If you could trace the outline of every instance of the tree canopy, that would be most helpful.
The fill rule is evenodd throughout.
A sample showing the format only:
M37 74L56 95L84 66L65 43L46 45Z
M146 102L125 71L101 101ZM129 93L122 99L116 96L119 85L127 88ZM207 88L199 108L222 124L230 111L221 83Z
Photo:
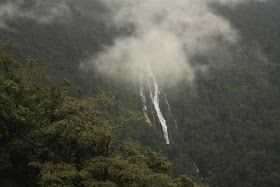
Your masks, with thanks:
M70 83L65 80L58 85L50 88L42 87L40 83L46 67L41 59L29 58L25 66L12 59L8 52L11 42L7 42L1 45L0 64L0 97L1 111L0 115L1 125L0 169L1 185L6 186L12 185L19 186L124 186L184 186L189 187L200 186L184 175L174 180L167 175L171 167L171 163L160 153L153 151L149 146L143 154L140 150L141 145L135 141L123 142L119 145L113 139L114 131L142 119L138 112L123 107L116 101L114 93L101 93L95 98L87 98L71 97L67 95L67 87ZM115 149L120 146L125 150L126 155L118 153Z

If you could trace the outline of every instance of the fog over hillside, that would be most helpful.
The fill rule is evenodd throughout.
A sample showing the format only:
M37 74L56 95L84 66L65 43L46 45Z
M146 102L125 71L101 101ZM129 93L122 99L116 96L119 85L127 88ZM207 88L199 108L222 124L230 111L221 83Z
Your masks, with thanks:
M274 0L14 0L0 0L0 182L0 186L166 186L178 187L186 183L194 186L245 187L280 187L280 36L280 0ZM148 148L145 155L145 147L151 147L156 153Z
M192 66L189 62L191 57L214 49L220 50L224 47L218 44L218 40L234 44L240 39L236 31L227 20L213 11L211 7L212 3L220 3L223 5L234 6L248 1L237 1L215 0L202 1L192 0L187 1L181 0L167 1L169 0L148 0L134 1L122 0L118 1L110 0L101 2L110 10L111 22L109 23L119 28L133 28L133 32L128 36L116 38L113 46L107 46L104 51L82 65L85 68L91 67L114 78L119 78L133 81L137 80L137 72L146 65L145 55L148 59L156 76L163 85L168 86L182 80L192 81L196 70L200 70L206 68L199 66Z
M149 59L153 70L156 76L161 83L167 86L182 80L192 81L196 70L206 69L202 66L194 66L190 64L190 58L194 55L201 54L214 49L220 50L224 47L217 44L218 39L228 43L235 44L240 38L238 32L233 28L228 20L218 14L211 8L213 4L221 4L227 6L234 6L251 1L253 0L209 0L205 1L201 0L176 0L172 1L164 0L137 0L133 1L125 0L106 0L98 2L105 7L107 11L101 13L99 19L103 19L108 26L113 26L120 29L128 29L130 34L114 40L114 45L110 46L104 46L105 50L97 55L95 53L91 59L83 60L81 67L83 69L94 69L113 78L129 80L134 82L137 78L137 73L141 67L146 65L145 56ZM86 5L91 3L86 0L80 1L68 0L54 1L56 0L46 1L39 0L37 1L14 0L2 2L0 8L0 29L13 29L8 26L7 21L21 18L34 20L42 24L50 24L54 22L70 22L74 11L78 11L83 14L92 15L96 15L96 11L90 11ZM261 2L266 2L263 0L255 0Z

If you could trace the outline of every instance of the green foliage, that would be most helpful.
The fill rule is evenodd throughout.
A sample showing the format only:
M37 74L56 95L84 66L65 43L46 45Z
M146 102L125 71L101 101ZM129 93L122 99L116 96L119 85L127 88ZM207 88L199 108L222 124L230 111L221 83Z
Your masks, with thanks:
M132 181L152 181L155 176L167 179L163 173L145 178L141 171L165 171L170 167L160 153L152 152L150 158L132 142L126 144L124 148L119 146L125 140L136 140L157 150L162 150L174 163L170 175L174 177L186 173L197 181L201 178L212 186L279 186L280 140L279 122L280 123L279 94L280 68L279 1L272 0L265 2L252 2L233 7L213 5L212 10L228 19L234 28L238 30L241 40L234 46L221 42L224 50L220 51L215 48L207 54L195 56L190 61L193 65L204 64L208 66L207 72L197 73L196 79L190 87L182 83L172 90L166 91L174 114L178 122L180 135L175 140L175 144L167 147L164 143L161 133L140 121L137 112L118 107L114 93L104 93L94 99L81 99L81 98L94 95L101 91L118 91L117 99L130 108L141 110L141 102L138 96L138 89L121 82L109 80L96 73L88 72L80 73L77 63L102 50L104 45L111 44L115 36L128 33L117 33L114 28L109 28L96 17L92 19L75 9L71 22L66 23L38 24L34 21L22 19L10 20L9 24L15 31L1 30L0 40L15 39L13 48L10 41L1 45L0 67L0 171L2 186L8 186L7 182L31 186L40 181L42 185L67 185L71 184L89 186L118 186L118 180L112 175L122 171L124 176L120 180L121 184L137 185ZM29 57L24 66L16 62L7 50L11 48L17 61L22 61L29 54L47 57L52 64L48 77L42 79L47 67L44 59ZM107 12L95 1L87 1L86 6L93 8L97 12ZM104 181L104 170L100 176L96 172L98 168L90 168L94 165L109 169L108 180ZM68 97L67 88L74 96L77 85L83 89L84 96L78 90L77 99ZM180 176L172 185L182 185L191 180ZM50 88L41 88L40 82L57 85ZM127 158L116 155L118 150L123 153L123 149L127 150ZM28 164L30 162L41 170L41 176L35 177L39 172ZM67 81L59 82L65 77L71 81L73 86ZM105 161L118 163L111 167ZM200 172L196 171L193 161L197 164ZM90 177L96 175L101 181ZM148 160L156 161L147 165ZM137 176L131 171L137 171ZM69 170L69 174L63 173Z
M43 163L45 164L35 163L31 162L30 165L41 168L40 169L40 174L41 178L39 184L42 186L51 187L55 186L56 187L66 186L67 187L73 187L78 186L78 182L81 178L77 170L73 165L64 163L56 164L54 164L49 162Z
M171 163L167 161L166 162L166 158L162 157L161 153L157 153L150 148L148 146L147 151L147 157L146 162L148 166L153 172L160 173L165 173L171 169Z
M192 180L188 177L184 176L182 176L178 177L178 178L174 180L174 185L175 183L177 187L195 187L195 185Z
M71 83L64 79L59 85L50 89L41 87L41 81L45 72L44 63L41 67L41 60L29 56L27 65L16 69L3 62L14 62L5 51L6 58L1 58L1 70L0 89L1 119L0 154L0 174L1 180L0 185L5 186L65 186L134 186L159 186L164 187L181 186L187 182L180 178L173 181L166 173L171 169L171 163L160 153L155 152L151 148L147 148L146 156L140 153L141 144L133 142L126 142L124 147L117 145L113 138L115 131L127 125L144 119L139 113L121 106L115 99L115 93L102 93L94 99L81 99L67 96L67 87ZM126 158L114 151L116 147L125 148L128 156ZM191 183L195 185L192 181L188 179L188 185Z
M278 29L280 25L278 20L279 14L279 1L272 1L264 3L246 3L236 7L213 5L213 9L227 18L238 31L241 38L239 42L233 46L222 42L223 50L214 49L201 55L191 58L193 65L201 63L207 64L208 68L206 72L198 72L195 80L191 86L186 86L182 82L176 90L165 91L170 96L169 100L172 107L178 119L179 128L184 139L180 149L172 161L173 165L172 174L176 176L185 173L198 181L203 177L202 181L212 186L278 186L279 180L276 176L280 174L279 165L280 161L279 142L280 123L279 114L280 109L279 64L279 38ZM199 169L199 173L195 172L191 158Z
M47 108L48 104L46 97L46 89L40 88L40 90L36 91L23 81L23 79L20 75L23 69L17 69L13 68L16 63L20 67L22 66L10 57L8 52L11 42L2 45L1 49L0 62L1 66L0 67L0 104L1 108L0 113L0 128L1 134L0 138L1 146L0 150L1 156L1 167L0 175L1 179L10 177L10 172L20 178L22 172L26 172L27 168L24 167L28 162L29 152L31 147L29 136L28 137L29 132L35 129L39 126L45 123L46 119L45 116L48 112ZM37 89L39 89L40 85L36 85ZM35 78L35 74L31 76Z

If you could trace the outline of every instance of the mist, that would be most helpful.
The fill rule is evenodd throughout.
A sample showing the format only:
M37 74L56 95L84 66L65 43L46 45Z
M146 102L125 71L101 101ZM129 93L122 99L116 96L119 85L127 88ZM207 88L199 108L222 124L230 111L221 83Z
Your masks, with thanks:
M26 19L30 19L39 22L37 23L47 24L51 23L56 20L65 18L68 19L71 17L71 10L69 6L67 4L68 0L50 0L46 1L42 0L28 1L28 2L24 0L11 0L7 1L4 1L0 3L0 29L10 29L8 25L8 21L20 18Z
M240 38L237 32L226 19L219 15L215 14L211 7L212 3L220 3L227 6L234 6L241 3L249 2L250 0L227 1L225 0L210 0L206 1L198 0L136 0L132 1L128 0L107 0L102 2L110 11L108 24L120 28L133 28L133 32L129 35L121 38L116 38L112 46L105 46L104 51L81 64L82 68L87 69L91 68L114 79L121 79L133 82L137 81L137 73L149 63L157 79L164 86L169 86L183 80L191 81L194 79L197 68L190 64L190 59L193 55L202 54L212 49L223 48L217 43L217 39L233 44L237 43ZM146 56L149 62L147 63Z
M49 24L59 20L70 20L74 9L86 15L101 19L109 26L124 30L128 30L130 34L115 39L113 45L109 46L104 46L104 50L81 63L81 68L86 69L93 69L98 72L114 79L123 80L134 82L138 82L138 71L150 63L154 74L161 85L168 86L173 85L178 82L184 80L191 82L195 77L196 70L206 69L204 67L191 64L191 56L203 54L213 49L218 50L223 48L218 41L235 45L241 39L237 31L231 26L230 22L220 15L216 14L211 5L217 3L226 6L234 6L253 1L263 2L266 0L155 0L84 0L80 1L70 0L36 0L32 1L20 0L5 0L0 3L0 29L10 29L8 22L15 19L30 19L42 24ZM93 12L88 6L89 4L97 6L103 5L108 12L98 12L96 6ZM97 14L104 14L98 17Z

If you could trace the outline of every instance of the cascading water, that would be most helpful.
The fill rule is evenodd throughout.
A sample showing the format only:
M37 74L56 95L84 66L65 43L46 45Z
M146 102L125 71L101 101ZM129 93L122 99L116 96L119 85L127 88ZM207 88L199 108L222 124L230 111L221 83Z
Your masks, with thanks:
M140 87L140 96L143 103L143 110L145 118L147 123L149 123L150 126L152 126L151 120L149 119L147 111L147 107L146 98L144 93L143 78L143 73L141 72L139 73Z
M168 109L171 113L171 109L169 103L167 99L167 97L165 93L165 91L164 93L162 89L159 90L164 94L165 98L165 101L168 107Z
M146 66L139 71L140 91L140 95L143 105L143 112L147 123L151 126L157 122L158 125L158 121L161 126L161 127L166 144L170 144L170 140L173 141L171 135L170 137L168 136L172 134L169 132L168 134L168 128L166 120L163 115L164 111L164 114L168 113L170 113L164 116L167 117L168 121L173 118L174 123L178 133L178 127L177 122L173 114L165 92L161 89L159 87L156 81L156 79L153 73L152 68L147 57L145 57L146 62ZM201 173L196 163L192 160L192 163L195 168L197 173ZM161 104L160 106L160 101L164 101ZM166 116L172 116L171 118L169 117L169 118ZM162 111L160 107L162 107L163 111L163 112Z
M143 108L144 114L146 118L146 120L151 126L151 121L148 116L147 111L146 98L144 93L145 89L144 91L143 81L145 80L145 83L147 83L149 95L151 101L153 105L153 109L155 110L159 121L162 128L164 139L165 137L166 144L170 144L168 133L168 129L165 118L164 117L161 111L159 102L159 98L160 92L159 87L157 83L151 67L147 57L145 57L147 62L147 66L145 72L140 72L140 84L141 82L140 89L140 95L144 106ZM144 78L144 73L147 76L145 77Z
M200 173L200 171L198 167L197 168L197 164L193 161L193 158L192 160L193 164L196 169L197 173Z
M173 115L173 114L170 107L169 103L167 99L166 93L162 91L164 90L160 89L161 92L163 93L165 97L165 101L168 107L168 109L172 115ZM174 117L174 122L177 130L178 132L178 127L176 119Z

